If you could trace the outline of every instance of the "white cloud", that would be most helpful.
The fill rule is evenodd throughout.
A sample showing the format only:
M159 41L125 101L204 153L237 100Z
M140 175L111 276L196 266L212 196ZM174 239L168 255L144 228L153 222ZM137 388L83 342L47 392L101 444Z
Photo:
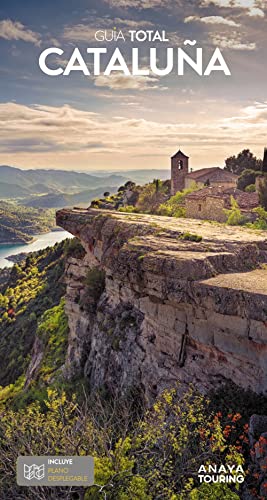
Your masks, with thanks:
M106 87L115 90L121 90L126 89L143 91L157 89L161 88L157 84L158 80L156 77L150 76L137 76L118 74L112 74L108 76L102 75L95 78L94 82L96 86L101 87Z
M214 45L218 46L219 47L233 50L246 51L251 51L256 50L257 47L255 42L243 42L240 34L232 33L230 37L226 35L215 34L211 34L211 39Z
M226 25L232 27L236 27L241 26L234 21L220 16L212 16L202 17L194 16L190 16L185 18L184 22L187 23L197 21L195 22L200 22L205 24L220 25Z
M261 18L265 17L264 11L262 9L258 8L254 7L256 8L250 8L248 12L249 16L254 17L263 17Z
M36 45L40 45L40 34L32 31L33 30L28 29L21 23L17 21L13 21L9 19L4 20L0 21L0 37L9 40L21 40L26 42L30 42Z
M204 166L215 164L244 147L256 147L259 154L262 149L265 141L267 121L267 103L257 103L234 114L231 107L229 118L223 120L218 114L218 102L214 102L214 115L200 115L195 112L195 103L192 107L193 113L190 119L166 121L160 115L154 120L149 120L147 114L142 112L142 118L133 117L133 106L125 106L123 112L119 105L113 115L107 114L107 110L101 114L92 113L69 106L45 106L41 105L27 106L9 102L0 104L0 162L29 168L33 167L74 169L75 168L91 169L102 168L108 169L127 168L144 168L144 163L146 166L169 167L169 155L175 151L180 143L193 158L193 165ZM144 96L141 106L146 105L146 95L139 94Z
M267 125L267 101L263 102L257 102L252 105L246 107L241 110L240 116L236 116L223 120L223 123L231 128L235 129L238 128L238 129L242 128L244 129L259 128L259 127L265 130Z
M104 1L113 7L127 8L131 8L132 7L138 9L142 9L159 8L167 6L170 3L169 0L106 0Z
M111 39L111 34L110 30L113 30L114 26L117 30L124 29L136 29L144 27L147 28L154 26L151 22L147 21L136 21L128 19L122 19L117 17L112 19L110 18L93 18L93 24L94 28L92 28L92 23L88 24L79 24L71 26L65 26L63 34L63 38L69 41L83 41L87 42L91 40L95 40L95 35L96 31L101 30L108 30L107 36Z
M219 7L238 8L246 9L249 16L256 17L264 17L264 10L265 0L201 0L201 7L207 7L213 4Z

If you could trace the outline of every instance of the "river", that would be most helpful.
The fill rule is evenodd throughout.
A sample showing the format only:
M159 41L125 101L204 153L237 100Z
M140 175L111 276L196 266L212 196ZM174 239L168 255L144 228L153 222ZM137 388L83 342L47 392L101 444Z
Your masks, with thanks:
M67 238L72 238L72 235L66 231L55 231L47 233L38 235L34 235L35 241L29 244L16 244L0 245L0 268L11 267L15 264L5 258L12 255L16 255L22 252L28 252L26 253L37 251L45 248L49 246L53 246L54 244L63 240Z

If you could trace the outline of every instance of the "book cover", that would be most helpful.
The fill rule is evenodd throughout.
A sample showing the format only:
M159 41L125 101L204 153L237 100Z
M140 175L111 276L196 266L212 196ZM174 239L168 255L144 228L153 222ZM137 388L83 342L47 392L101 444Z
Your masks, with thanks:
M0 107L0 499L7 500L81 499L88 500L253 500L267 498L267 166L266 27L267 6L264 0L75 0L48 2L0 1L1 100Z

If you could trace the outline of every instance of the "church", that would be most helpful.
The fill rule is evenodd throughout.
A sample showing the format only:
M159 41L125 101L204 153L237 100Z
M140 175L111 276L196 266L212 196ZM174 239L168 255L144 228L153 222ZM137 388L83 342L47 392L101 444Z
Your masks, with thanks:
M237 184L238 176L219 167L204 168L194 171L189 171L189 157L184 154L184 153L180 150L171 157L171 196L186 188L189 188L196 184L199 188L208 187L206 186L225 188L235 188Z

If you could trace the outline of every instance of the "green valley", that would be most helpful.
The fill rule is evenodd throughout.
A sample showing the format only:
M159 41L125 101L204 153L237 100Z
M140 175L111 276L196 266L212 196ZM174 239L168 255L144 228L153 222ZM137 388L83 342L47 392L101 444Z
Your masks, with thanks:
M29 208L12 202L0 201L0 244L21 243L27 243L32 241L34 235L47 232L54 228L55 228L54 214L54 210L45 210L41 208Z

